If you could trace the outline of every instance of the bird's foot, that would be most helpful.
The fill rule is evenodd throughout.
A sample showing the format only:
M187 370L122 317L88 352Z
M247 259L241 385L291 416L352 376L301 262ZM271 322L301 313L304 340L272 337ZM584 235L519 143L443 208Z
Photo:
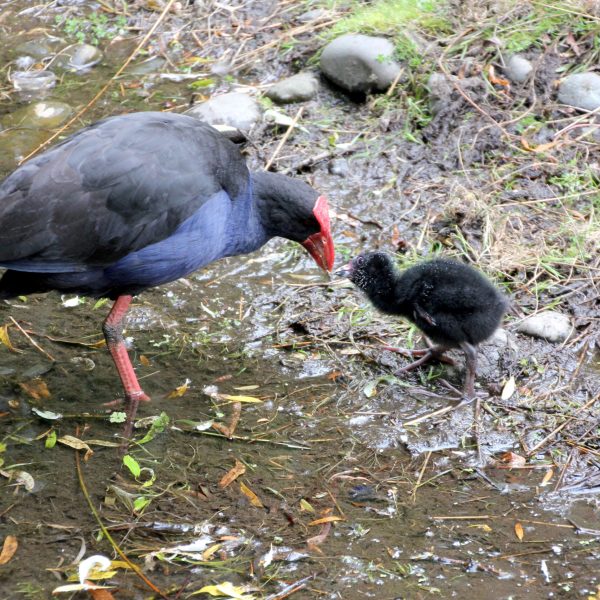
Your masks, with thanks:
M133 403L137 404L140 402L147 402L151 401L151 398L141 390L135 392L125 393L125 396L102 404L102 406L110 408L118 407L125 403L129 406Z
M456 362L451 358L444 354L444 350L438 349L436 347L424 349L410 349L388 346L384 346L382 349L398 353L406 357L420 357L422 358L427 357L425 362L431 360L435 360L452 366L456 366ZM406 367L406 371L411 370L424 363L417 361ZM419 364L415 366L410 366L415 364Z

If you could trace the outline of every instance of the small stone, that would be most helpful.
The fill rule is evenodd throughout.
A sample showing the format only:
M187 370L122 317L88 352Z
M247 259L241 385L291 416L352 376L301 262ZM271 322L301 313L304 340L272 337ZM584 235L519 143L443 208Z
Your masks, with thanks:
M554 311L545 311L527 318L518 326L517 331L524 334L545 339L551 342L563 342L570 336L573 330L573 326L568 316Z
M429 93L430 107L432 114L436 115L447 105L454 90L454 87L449 79L443 73L432 73L428 79L427 86Z
M533 69L533 66L531 62L525 58L517 54L510 57L506 62L504 69L504 72L509 79L515 83L522 83L526 81Z
M323 19L329 15L329 14L325 9L321 9L317 8L317 9L310 10L298 16L297 19L298 22L307 23Z
M393 44L385 38L368 36L357 34L347 34L336 38L325 47L321 55L320 68L327 77L338 86L352 93L366 93L374 90L381 91L387 89L399 74L401 67L393 58L394 50Z
M157 73L161 72L165 65L166 61L162 57L154 56L133 65L126 70L127 74L144 75L153 73Z
M47 58L55 53L54 48L60 43L64 41L57 37L51 36L44 36L43 38L27 40L18 44L15 48L16 53L27 55L39 60Z
M56 84L56 76L52 71L44 70L38 71L16 71L11 74L11 80L14 88L23 99L30 99L34 97L42 97L48 93Z
M59 66L65 69L78 72L86 70L99 63L103 57L102 51L97 47L87 44L78 44L69 47L57 55L56 62Z
M563 79L559 87L558 98L561 103L586 110L594 110L600 107L600 75L592 72L586 72L570 75Z
M329 164L329 172L333 175L340 177L345 178L349 175L350 171L349 165L347 159L333 159Z
M12 113L8 113L2 120L2 124L7 127L38 128L53 128L58 126L65 122L72 112L71 108L68 104L58 101L43 101L34 103L18 109Z
M307 101L314 97L318 90L318 79L311 73L307 72L303 72L277 82L266 91L265 95L276 103L283 104Z
M247 94L242 93L232 92L213 97L207 101L194 106L184 113L212 125L220 124L229 126L244 131L250 130L260 117L260 109L257 101L252 97Z

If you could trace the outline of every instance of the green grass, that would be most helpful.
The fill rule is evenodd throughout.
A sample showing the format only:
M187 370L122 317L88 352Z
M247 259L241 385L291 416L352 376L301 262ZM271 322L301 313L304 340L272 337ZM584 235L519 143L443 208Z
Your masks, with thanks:
M445 2L438 0L381 0L365 6L363 2L354 2L351 13L336 24L330 31L332 38L347 33L384 34L399 35L405 27L411 23L432 33L448 30L449 23L442 17L440 9L445 6Z

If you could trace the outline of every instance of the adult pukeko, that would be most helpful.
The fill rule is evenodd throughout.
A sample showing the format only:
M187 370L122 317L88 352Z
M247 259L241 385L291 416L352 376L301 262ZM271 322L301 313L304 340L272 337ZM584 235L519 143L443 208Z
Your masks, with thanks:
M468 265L449 259L437 259L418 264L401 273L397 271L390 256L381 252L372 252L358 256L336 273L349 278L357 287L363 291L376 308L387 314L403 316L415 324L424 334L438 345L424 351L412 351L413 356L423 355L420 359L399 370L398 373L411 370L433 358L440 358L448 348L462 348L466 359L466 371L464 394L469 398L474 397L474 381L477 364L477 345L492 335L497 328L508 307L507 299L479 272Z
M102 327L107 344L119 374L129 406L129 425L141 400L149 400L139 385L122 339L123 321L133 295L148 288L176 280L220 258L252 252L277 235L303 244L320 267L330 271L335 260L326 198L302 181L267 172L250 172L236 146L210 126L188 116L154 112L143 112L108 118L83 129L19 167L0 184L0 266L7 269L0 281L0 299L52 290L113 299L114 304Z

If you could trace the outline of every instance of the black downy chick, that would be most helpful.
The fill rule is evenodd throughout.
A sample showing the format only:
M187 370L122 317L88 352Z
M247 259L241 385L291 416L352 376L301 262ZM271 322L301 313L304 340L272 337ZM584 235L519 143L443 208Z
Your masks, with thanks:
M502 318L508 307L507 300L496 287L478 271L468 265L449 259L436 259L419 264L399 273L391 257L383 252L372 252L359 255L335 274L347 277L366 295L376 308L387 314L403 316L415 324L436 345L422 353L423 357L398 371L405 372L415 368L433 358L440 358L446 349L459 348L463 350L466 360L466 371L464 394L469 398L474 397L474 382L477 365L477 345L491 336L498 327Z

